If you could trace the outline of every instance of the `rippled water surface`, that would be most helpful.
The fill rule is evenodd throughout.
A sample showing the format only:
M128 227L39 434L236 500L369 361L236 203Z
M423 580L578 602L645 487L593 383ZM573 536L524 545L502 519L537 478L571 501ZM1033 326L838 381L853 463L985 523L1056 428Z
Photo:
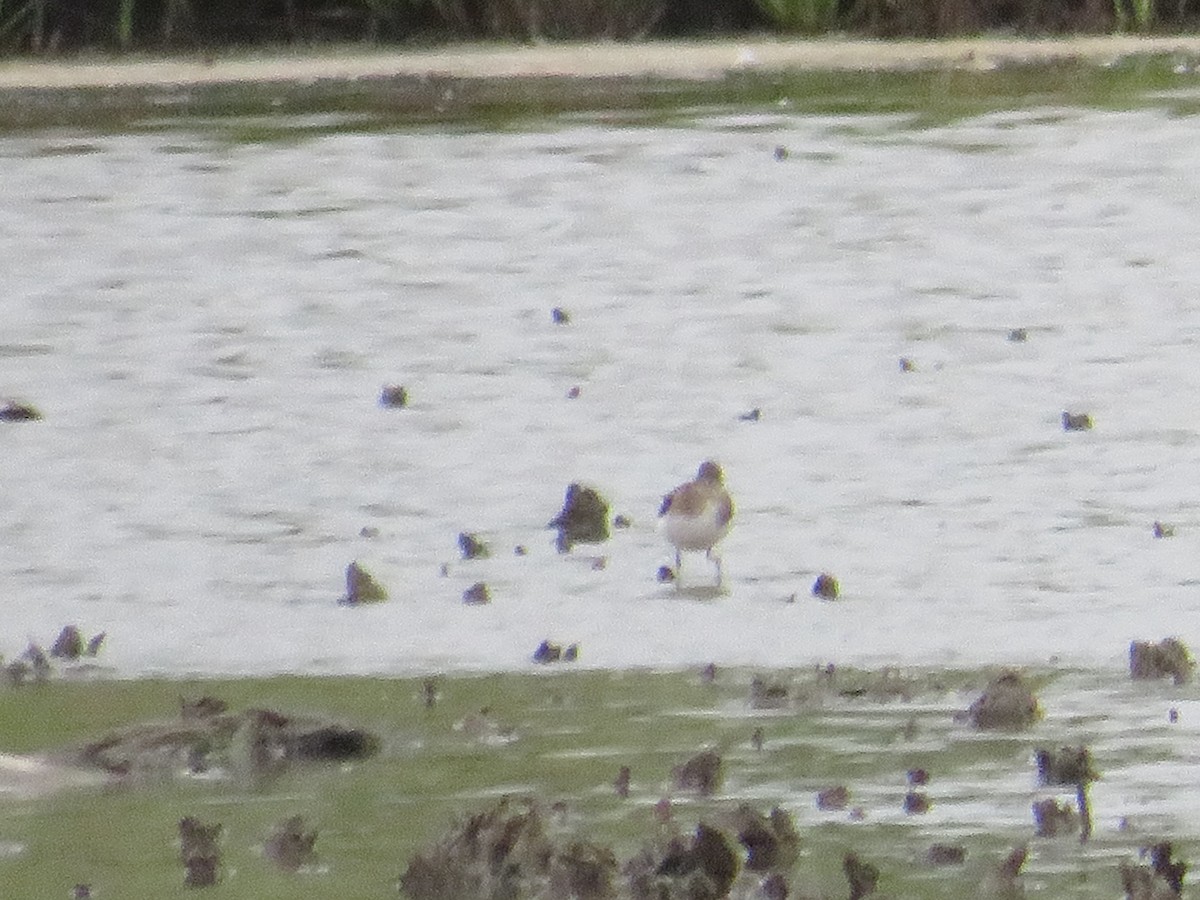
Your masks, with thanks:
M377 133L299 128L285 140L243 141L223 122L113 136L59 131L0 137L0 257L7 261L0 303L0 392L37 405L42 422L0 424L0 650L10 656L69 622L109 635L100 660L118 673L382 672L522 668L542 638L581 644L581 665L884 663L945 665L1060 660L1119 670L1131 638L1195 637L1200 534L1200 259L1196 252L1198 121L1150 108L1121 112L1060 108L1002 112L926 129L903 118L702 111L673 124L629 126L593 114L504 131L422 128ZM709 457L721 460L738 509L724 552L727 590L714 596L703 557L685 561L683 592L654 579L669 553L654 525L660 497ZM546 526L572 480L594 484L633 524L606 544L558 555ZM391 601L365 609L337 606L349 561L358 560L389 588ZM465 529L491 544L490 560L461 561L455 538ZM820 571L838 576L843 598L827 603L809 595ZM407 387L409 407L383 410L376 401L385 382ZM480 579L491 587L490 605L464 606L461 593ZM1063 411L1091 413L1092 431L1064 432ZM1154 539L1155 520L1176 526L1174 538Z

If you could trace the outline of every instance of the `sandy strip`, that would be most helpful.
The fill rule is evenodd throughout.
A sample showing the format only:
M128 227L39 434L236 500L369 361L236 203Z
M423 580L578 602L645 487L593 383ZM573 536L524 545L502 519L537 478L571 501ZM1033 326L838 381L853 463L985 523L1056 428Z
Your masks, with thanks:
M105 60L90 58L67 61L8 60L0 63L0 89L188 85L246 82L303 82L398 76L447 76L460 78L660 76L691 79L715 78L733 70L875 70L949 66L987 68L1007 63L1081 59L1103 64L1132 54L1200 54L1200 35L1167 37L1090 36L1037 40L983 38L939 41L789 40L655 41L629 44L459 45L442 49L405 52L350 52L342 48L322 53L201 59L188 57Z

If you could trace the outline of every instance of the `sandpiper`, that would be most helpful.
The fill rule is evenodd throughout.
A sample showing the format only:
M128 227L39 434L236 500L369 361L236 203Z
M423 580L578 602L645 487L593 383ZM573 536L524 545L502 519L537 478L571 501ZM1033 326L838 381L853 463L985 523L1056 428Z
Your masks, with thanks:
M659 513L665 537L676 549L676 583L678 587L683 551L705 551L707 558L713 561L716 567L716 584L720 586L722 578L721 560L713 551L715 546L729 531L733 514L733 502L723 483L723 474L719 465L712 461L704 461L700 466L695 479L679 486L664 497Z

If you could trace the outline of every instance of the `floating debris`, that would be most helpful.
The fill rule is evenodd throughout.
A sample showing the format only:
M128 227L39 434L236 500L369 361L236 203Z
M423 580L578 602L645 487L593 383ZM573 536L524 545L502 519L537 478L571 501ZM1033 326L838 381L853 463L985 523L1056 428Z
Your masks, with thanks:
M318 834L315 830L307 830L303 815L295 815L276 825L264 844L264 855L284 871L295 872L303 866L310 865L315 859L314 845Z
M901 372L910 373L916 370L915 362L910 357L901 357L898 364Z
M1011 342L1025 342L1028 338L1028 330L1023 327L1017 327L1010 330L1007 335L1007 340Z
M573 385L568 391L566 395L567 399L578 399L581 394L581 388L577 385Z
M737 417L740 421L753 422L761 421L761 408L756 407L746 412L741 414Z
M490 557L489 547L473 533L461 532L457 539L461 555L463 560L473 560Z
M789 153L788 149L783 145L777 145L774 149L773 154L775 161L784 161L788 159Z
M489 590L485 582L480 581L475 583L465 590L462 596L462 600L465 604L472 605L489 604L491 599Z
M202 887L211 886L217 883L220 860L219 840L222 830L221 824L207 825L190 816L179 820L178 827L181 860L185 868L184 885L190 887Z
M715 751L703 751L681 765L674 768L672 772L672 779L676 789L694 791L704 796L712 795L720 786L723 778L722 759Z
M1155 679L1170 676L1177 686L1189 681L1195 663L1186 645L1177 638L1171 637L1162 640L1156 644L1148 641L1131 641L1129 653L1131 677L1138 680Z
M676 580L676 573L669 565L660 565L656 572L656 580L660 583L670 583Z
M1062 426L1065 431L1084 431L1092 429L1094 423L1092 417L1086 413L1072 413L1068 411L1064 411L1061 416Z
M0 408L0 421L15 422L42 420L42 414L31 405L13 400L7 400Z
M575 482L567 487L562 509L557 516L548 523L547 528L558 529L556 547L560 553L568 552L575 543L598 543L609 539L608 517L610 504L594 489Z
M1155 538L1166 538L1175 536L1175 526L1156 520L1153 524L1153 534Z
M362 567L357 562L353 562L346 568L346 595L338 600L340 605L353 606L381 602L387 600L387 593L385 588L380 584Z
M837 599L840 593L840 587L837 579L832 575L828 573L821 573L815 581L811 589L812 595L822 599L831 600Z
M379 403L382 407L395 409L404 408L408 402L408 396L406 388L400 385L385 385L382 389L379 398Z
M1041 715L1041 709L1037 699L1019 672L1007 670L996 677L988 684L984 692L967 710L966 716L974 727L981 729L1020 729L1030 727Z
M551 311L551 318L553 323L560 325L569 324L571 320L570 314L563 307L554 307Z
M632 526L632 520L625 514L617 514L612 521L612 527L615 529L626 529Z

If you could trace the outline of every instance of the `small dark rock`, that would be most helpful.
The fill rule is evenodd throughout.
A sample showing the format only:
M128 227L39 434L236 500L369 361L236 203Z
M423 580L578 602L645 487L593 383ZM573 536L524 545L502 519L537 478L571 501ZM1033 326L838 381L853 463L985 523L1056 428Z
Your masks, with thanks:
M1008 333L1007 338L1010 342L1025 342L1028 338L1028 332L1026 328L1022 327L1012 328Z
M385 385L380 392L379 403L381 407L398 409L406 406L408 401L408 396L405 387L398 385Z
M574 662L578 660L579 650L578 644L572 643L564 649L562 658L564 662Z
M817 808L823 811L842 811L849 805L850 793L846 786L838 785L819 791L816 797Z
M740 421L755 422L761 420L761 408L755 407L749 411L741 414L738 417Z
M9 400L0 407L0 421L15 422L40 420L43 415L34 407L25 403Z
M490 603L490 593L486 584L481 581L473 584L463 593L462 598L463 602L470 605L480 605Z
M379 602L387 600L387 593L385 588L380 584L362 567L357 562L353 562L346 568L346 595L338 600L340 605L354 606Z
M965 861L968 852L962 846L942 844L938 843L931 846L925 854L925 862L930 865L936 866L962 865Z
M703 751L673 770L672 774L675 787L680 790L693 790L702 795L711 795L719 788L723 777L721 756L712 751Z
M632 523L630 518L624 514L618 514L613 518L612 527L615 529L626 529L631 527Z
M1132 641L1129 652L1131 677L1135 679L1155 679L1170 676L1177 685L1188 682L1195 664L1186 645L1178 639L1173 637L1164 639L1156 644L1148 641Z
M1090 430L1093 426L1093 419L1088 413L1072 413L1068 411L1064 411L1061 416L1062 426L1065 431L1081 431Z
M828 573L821 573L815 581L812 587L812 595L827 600L833 600L838 598L840 591L838 580L832 575Z
M570 315L566 310L561 307L554 307L551 311L551 318L553 323L561 325L569 323L571 319Z
M487 545L474 534L465 532L461 532L458 536L458 544L462 559L467 560L486 558L491 554Z
M660 583L668 583L672 582L676 579L676 575L673 569L666 565L660 565L656 572L656 580Z
M577 385L571 387L568 391L566 395L567 399L578 399L581 394L581 388Z
M562 655L562 649L559 645L550 643L548 640L543 640L536 649L533 655L533 661L539 663L549 663L559 661Z
M304 816L296 815L276 825L264 844L264 855L284 871L293 872L304 866L312 863L315 858L314 847L317 836L316 830L306 830Z
M575 543L598 543L609 539L608 517L610 504L594 489L577 483L573 483L567 488L562 509L557 516L548 523L547 527L559 530L556 545L560 553L568 552Z
M521 557L526 556L528 552L527 548L523 545L516 545L513 551L515 556Z
M1029 727L1041 716L1041 709L1036 697L1020 674L1008 669L990 682L983 693L967 710L967 717L973 726L980 729L1020 729Z

